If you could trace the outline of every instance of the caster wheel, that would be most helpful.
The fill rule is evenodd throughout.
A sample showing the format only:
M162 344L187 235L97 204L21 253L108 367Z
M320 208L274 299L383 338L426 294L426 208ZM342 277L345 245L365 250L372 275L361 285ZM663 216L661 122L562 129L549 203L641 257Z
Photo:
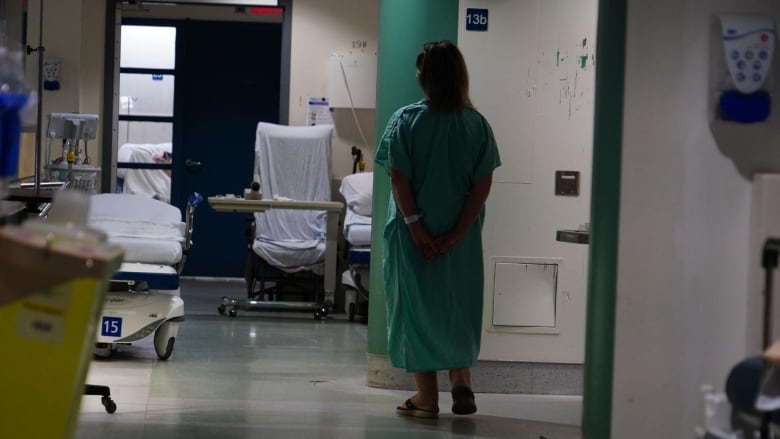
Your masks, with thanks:
M350 322L354 322L356 315L356 306L353 302L349 304L348 313L348 317Z
M174 348L175 338L172 337L167 340L163 349L156 341L155 346L155 350L157 355L159 359L165 361L169 359L172 354L173 348Z
M154 334L154 349L159 359L164 361L169 359L171 356L173 351L178 328L178 323L169 321L164 323L159 327L157 329Z
M94 356L97 357L107 359L111 358L116 352L118 348L114 345L107 344L101 343L97 343L94 352Z
M105 409L107 413L112 414L116 411L117 407L116 403L108 396L104 396L101 398L101 402Z
M217 309L220 315L224 315L226 309L225 305L219 305Z
M237 315L237 310L235 309L231 309L229 312L229 316L232 317L236 317Z
M322 316L319 311L317 312L315 312L314 315L315 320L321 320Z

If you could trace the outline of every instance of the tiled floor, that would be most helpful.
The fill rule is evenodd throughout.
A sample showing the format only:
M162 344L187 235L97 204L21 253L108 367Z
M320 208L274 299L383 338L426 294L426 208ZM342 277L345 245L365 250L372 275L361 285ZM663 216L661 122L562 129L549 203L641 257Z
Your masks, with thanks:
M166 362L158 361L150 342L145 341L122 350L110 359L92 361L88 383L109 385L119 410L113 415L106 414L97 397L84 397L77 438L131 438L406 438L580 438L581 398L486 394L477 394L478 414L465 417L450 414L451 397L443 393L440 400L442 413L439 420L424 421L395 416L394 406L409 397L411 392L369 388L365 385L367 328L365 324L348 322L341 316L317 322L308 314L284 314L240 312L237 318L217 315L218 300L230 290L240 293L240 285L188 281L182 289L188 318L181 327L172 359Z

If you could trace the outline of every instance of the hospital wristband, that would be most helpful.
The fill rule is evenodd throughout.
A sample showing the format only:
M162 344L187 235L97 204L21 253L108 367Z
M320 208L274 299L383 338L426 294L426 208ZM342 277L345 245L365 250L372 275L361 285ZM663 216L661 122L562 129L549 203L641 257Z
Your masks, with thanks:
M418 221L422 218L422 214L417 213L409 216L404 217L404 221L406 225L411 224Z

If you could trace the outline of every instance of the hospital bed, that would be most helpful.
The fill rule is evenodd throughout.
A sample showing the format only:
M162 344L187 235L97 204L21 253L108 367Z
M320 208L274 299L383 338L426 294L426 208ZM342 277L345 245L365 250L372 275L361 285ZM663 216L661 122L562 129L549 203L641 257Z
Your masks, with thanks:
M184 222L178 208L147 196L127 194L101 194L93 196L88 221L90 226L106 232L110 243L120 246L125 252L124 262L114 275L106 299L97 334L98 355L110 355L117 349L117 345L132 343L153 335L155 352L162 361L171 357L180 322L184 320L184 304L180 296L179 277L191 245L195 209L203 199L198 193L191 195L186 208Z
M330 165L332 126L291 127L260 122L256 132L254 181L259 183L261 193L252 199L230 196L209 197L209 203L217 211L253 213L249 219L246 270L247 300L224 297L217 310L222 314L229 308L229 316L236 317L238 309L255 310L313 310L316 320L326 316L332 311L336 280L336 253L339 215L343 207L343 203L331 201L331 169ZM293 296L299 300L285 300Z
M371 249L372 201L373 172L363 172L349 175L343 179L339 190L347 204L343 230L344 236L347 243L346 257L348 268L342 275L342 287L345 292L345 309L350 321L354 321L358 315L363 316L367 315L367 309L369 286L369 272Z

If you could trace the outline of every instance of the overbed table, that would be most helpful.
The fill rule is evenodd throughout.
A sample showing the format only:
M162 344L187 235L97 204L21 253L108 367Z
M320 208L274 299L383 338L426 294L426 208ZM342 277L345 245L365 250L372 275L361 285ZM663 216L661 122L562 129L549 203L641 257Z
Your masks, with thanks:
M219 309L222 314L227 307L231 307L230 316L235 316L239 308L249 310L275 309L304 310L314 310L314 316L318 319L327 315L334 302L337 273L337 248L339 215L344 207L343 203L332 201L316 201L274 200L270 199L256 200L235 197L215 196L207 199L214 210L222 212L255 213L275 209L314 210L327 212L326 242L324 276L324 303L315 302L264 301L236 299L224 297Z

